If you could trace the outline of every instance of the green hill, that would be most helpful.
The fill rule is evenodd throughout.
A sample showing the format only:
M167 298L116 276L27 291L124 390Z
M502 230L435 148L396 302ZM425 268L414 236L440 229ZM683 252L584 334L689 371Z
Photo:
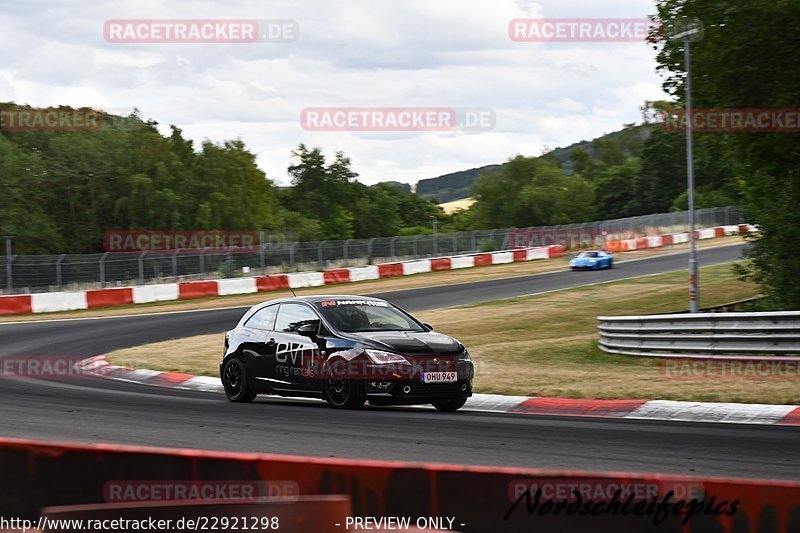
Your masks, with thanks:
M433 200L439 203L443 203L466 198L472 196L471 186L480 174L498 171L505 163L500 164L493 164L447 174L433 178L420 180L416 187L416 193L424 198ZM591 158L596 160L598 156L594 147L595 143L613 139L622 134L623 130L619 130L590 141L584 140L562 148L557 148L546 153L541 156L555 158L568 176L573 173L570 157L574 149L583 149L589 154ZM651 130L648 126L643 125L635 127L640 134L642 141L647 138Z

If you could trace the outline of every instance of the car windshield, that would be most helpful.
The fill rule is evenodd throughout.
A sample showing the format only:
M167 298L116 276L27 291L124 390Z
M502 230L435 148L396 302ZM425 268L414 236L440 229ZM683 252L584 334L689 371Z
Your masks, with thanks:
M599 253L595 251L587 251L579 253L579 257L591 258L595 258L599 256Z
M329 300L315 303L324 317L338 330L344 332L397 331L406 331L419 332L426 331L419 324L407 315L387 302L372 300Z

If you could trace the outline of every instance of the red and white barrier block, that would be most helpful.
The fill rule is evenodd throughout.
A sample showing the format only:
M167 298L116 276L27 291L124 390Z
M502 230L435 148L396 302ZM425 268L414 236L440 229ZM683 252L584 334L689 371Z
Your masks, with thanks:
M561 257L566 251L560 244L550 246L446 257L329 270L321 272L304 272L255 277L197 281L84 291L46 293L27 295L0 296L0 315L11 315L79 310L177 300L181 300L323 286L442 271ZM668 234L605 242L606 249L613 253L648 249L688 242L689 233ZM705 239L756 231L754 226L746 224L701 229L696 231L697 238Z
M184 300L215 296L222 296L322 286L457 269L559 257L564 254L564 247L557 245L546 247L427 259L357 267L334 269L321 272L306 272L254 277L197 281L84 291L43 293L28 295L0 296L0 315L9 315L80 310L177 300Z
M665 246L681 244L689 242L691 235L687 232L681 232L655 236L641 237L628 239L607 241L604 246L609 252L616 253L641 250ZM695 231L695 235L697 239L708 239L753 232L757 231L757 227L747 224L720 226L709 228L703 228Z

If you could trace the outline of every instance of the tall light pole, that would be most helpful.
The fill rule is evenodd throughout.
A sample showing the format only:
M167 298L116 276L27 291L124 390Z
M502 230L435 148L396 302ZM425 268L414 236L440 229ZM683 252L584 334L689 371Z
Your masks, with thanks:
M674 40L683 39L684 49L684 56L686 68L686 81L685 94L686 106L685 112L686 126L686 143L688 199L688 211L690 235L689 239L690 243L689 262L688 266L690 279L689 293L690 297L690 313L697 313L699 309L699 288L698 267L696 250L694 188L693 149L692 129L691 70L691 38L701 33L700 29L696 27L678 33L670 38Z

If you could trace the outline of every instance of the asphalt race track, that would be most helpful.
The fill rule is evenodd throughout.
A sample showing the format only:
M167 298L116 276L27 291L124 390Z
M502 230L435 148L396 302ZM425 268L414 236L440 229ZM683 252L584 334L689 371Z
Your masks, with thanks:
M362 411L334 411L321 404L263 397L249 405L232 404L219 394L183 392L98 379L50 380L0 379L0 416L3 436L67 441L96 442L369 459L535 467L557 469L653 472L800 480L800 461L796 460L800 442L800 430L793 427L526 416L468 412L447 414L426 410L391 408L367 408ZM140 344L230 329L245 310L241 308L128 317L0 324L0 355L65 355L80 358ZM563 272L386 293L380 295L408 309L417 310L502 298L682 269L686 268L686 253L620 263L613 270L598 272ZM700 250L700 266L729 262L740 256L742 245Z

